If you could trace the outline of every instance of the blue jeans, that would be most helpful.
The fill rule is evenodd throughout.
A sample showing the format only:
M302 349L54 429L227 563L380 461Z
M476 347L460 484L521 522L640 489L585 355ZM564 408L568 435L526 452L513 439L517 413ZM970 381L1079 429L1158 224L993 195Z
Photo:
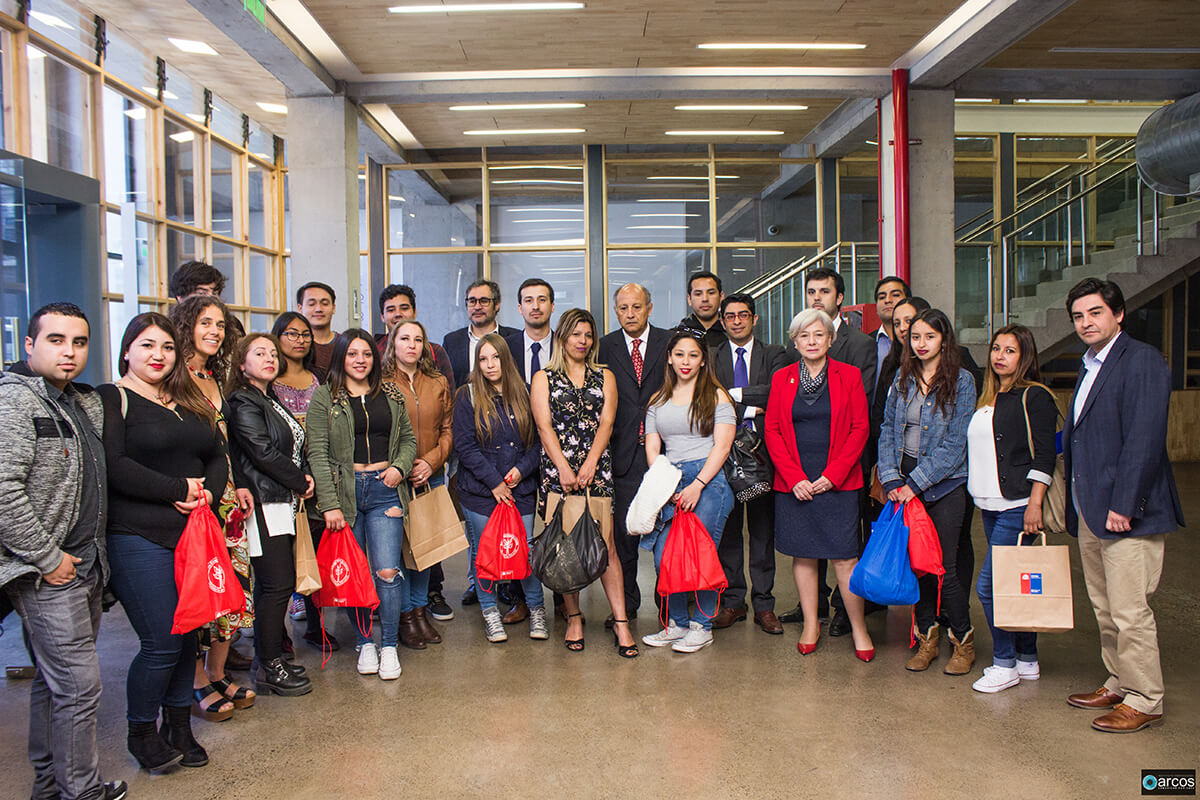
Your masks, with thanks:
M182 635L171 633L178 597L174 573L174 552L133 534L112 534L107 537L108 553L111 569L110 586L125 610L127 616L140 641L140 648L130 665L127 677L127 717L130 722L153 722L158 719L161 706L190 707L197 649L197 637L194 631Z
M475 586L481 610L495 609L497 605L494 582L475 580L475 563L482 533L489 519L489 515L480 514L464 508L466 531L470 546L470 579ZM542 584L532 573L520 582L527 606L533 608L544 606L544 596ZM526 532L527 542L532 550L533 514L521 515Z
M428 604L428 598L431 567L421 570L410 569L405 566L404 570L408 585L408 592L402 596L401 613L406 613L424 607ZM430 477L426 486L432 488L444 485L445 481L445 471L442 470Z
M722 469L703 489L694 511L714 542L714 546L719 545L723 529L734 504L734 497ZM696 611L689 620L688 613L688 593L674 593L667 596L667 610L669 618L679 627L687 628L690 622L697 622L704 630L711 630L713 618L718 611L719 595L715 590L696 591ZM646 537L653 550L656 573L660 567L670 525L675 509L673 504L669 503L661 510L655 532ZM705 458L679 464L682 476L676 491L681 490L694 481L706 462Z
M399 638L399 617L408 588L405 584L405 572L403 568L402 545L404 522L403 517L387 515L387 510L400 508L396 489L387 487L379 478L383 471L356 472L355 481L357 513L353 528L355 538L366 554L378 596L382 647L397 646ZM362 634L369 630L371 622L368 610L350 608L346 610L357 631L357 644L361 646L371 641L371 637ZM395 570L395 575L386 580L377 573L384 570Z
M998 546L1011 546L1026 542L1022 532L1025 507L1000 512L981 510L983 525L989 547L977 581L976 591L986 616L993 640L993 664L1000 667L1013 668L1018 660L1025 662L1037 662L1037 634L1032 632L1013 632L997 628L994 623L992 560L992 548Z

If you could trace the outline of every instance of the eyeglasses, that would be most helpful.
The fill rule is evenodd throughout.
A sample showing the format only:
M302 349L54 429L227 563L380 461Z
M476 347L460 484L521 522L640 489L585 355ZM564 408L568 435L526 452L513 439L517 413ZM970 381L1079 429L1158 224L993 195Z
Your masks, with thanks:
M724 314L724 319L729 321L744 320L742 321L749 320L754 316L751 312L747 310L735 312L728 312Z
M311 341L313 338L312 334L308 332L289 331L281 332L281 336L294 342L301 341Z
M493 297L469 297L465 299L465 304L468 306L491 306L493 302Z

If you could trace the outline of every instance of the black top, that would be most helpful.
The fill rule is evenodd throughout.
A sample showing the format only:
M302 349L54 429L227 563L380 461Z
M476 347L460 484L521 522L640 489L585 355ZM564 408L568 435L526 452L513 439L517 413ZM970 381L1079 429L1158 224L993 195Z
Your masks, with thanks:
M205 420L181 407L171 410L126 389L127 409L123 417L120 390L113 384L104 384L97 389L104 403L104 442L109 482L109 533L139 535L156 544L173 550L188 519L171 504L186 499L188 477L205 477L205 488L212 494L214 514L226 486L228 470L224 439L218 430Z
M369 464L388 460L390 437L392 422L391 411L385 395L382 391L377 391L372 397L365 396L351 397L350 404L354 421L355 436L354 441L354 463Z
M1033 484L1027 473L1032 469L1052 477L1056 460L1055 435L1059 413L1054 398L1045 388L1031 386L1021 390L1010 390L996 395L993 428L999 485L1004 498L1012 500L1030 497ZM1029 442L1032 437L1034 452L1030 452ZM1028 412L1028 428L1026 424L1026 408Z
M711 327L706 329L697 316L693 313L680 321L679 325L697 331L704 332L704 345L709 348L719 347L728 343L728 336L719 318L715 321Z
M76 525L68 534L60 549L82 560L76 567L77 573L82 577L87 577L95 563L98 552L97 537L103 534L107 498L103 496L100 489L106 482L104 455L99 436L86 413L79 407L75 391L61 391L47 381L47 392L73 424L76 429L82 432L84 441L80 443L83 466L80 487L79 510Z
M293 493L303 494L307 487L304 469L294 463L293 456L296 445L296 437L288 419L291 415L284 407L276 402L274 391L269 388L269 397L253 386L234 390L229 397L229 438L232 463L239 487L250 489L256 500L261 503L291 502Z

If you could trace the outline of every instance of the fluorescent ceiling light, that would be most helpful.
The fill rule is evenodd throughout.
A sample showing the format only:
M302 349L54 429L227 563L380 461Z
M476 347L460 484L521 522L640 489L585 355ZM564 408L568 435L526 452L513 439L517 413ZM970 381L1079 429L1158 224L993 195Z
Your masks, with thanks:
M212 47L205 42L178 38L168 37L168 41L178 49L186 53L218 56L219 54Z
M587 131L581 128L546 128L542 129L493 129L471 130L464 131L463 135L484 136L546 135L583 133Z
M697 49L728 50L858 50L865 49L868 45L860 43L806 42L752 42L746 43L730 42L698 43Z
M580 171L584 168L580 166L546 165L511 165L507 166L489 166L488 169L501 171L506 170L546 169L549 170L567 170Z
M205 121L204 115L192 112L190 112L185 114L188 118L196 122L203 124Z
M696 180L707 181L709 176L648 176L646 180ZM741 176L731 175L716 175L715 179L737 179Z
M538 184L565 185L583 185L583 180L537 179L509 179L507 180L496 180L492 181L492 185Z
M251 152L251 155L255 156L265 161L271 161L272 159L270 155L263 153L255 152ZM249 167L251 169L256 169L258 165L250 164Z
M169 138L179 143L187 143L193 141L196 135L191 131L183 131L175 134L170 134Z
M766 112L773 111L804 111L810 107L803 105L784 105L778 104L774 105L760 104L744 104L740 105L676 105L674 110L685 111L762 111Z
M1018 99L1014 100L1015 103L1024 104L1085 104L1089 101L1085 99L1049 99L1035 98L1033 99Z
M1049 48L1049 52L1056 53L1112 54L1200 54L1200 47L1058 47Z
M672 136L694 136L717 137L742 136L772 136L783 135L785 131L775 130L763 130L745 129L743 130L674 130L664 131L665 135Z
M406 202L406 198L402 196L396 195L388 195L389 201Z
M287 114L288 109L286 105L266 102L256 102L256 105L265 112L276 114Z
M511 221L514 224L550 223L580 223L584 220L577 218L546 218L542 219L520 219Z
M570 239L548 240L542 240L522 242L518 245L522 247L537 246L572 246L584 244L584 239L580 238L574 238ZM492 253L503 252L503 249L493 246Z
M955 98L955 104L989 104L993 102L992 99L986 98Z
M634 226L627 226L627 229L632 230L685 230L689 227L686 225L636 225Z
M582 213L582 208L560 207L508 207L503 210L511 213L520 212L539 212L562 213Z
M52 14L35 10L29 10L29 16L47 26L62 29L73 30L75 27L68 23L64 20Z
M176 100L180 98L169 90L163 89L163 100ZM154 87L142 87L143 91L148 94L157 97L158 93L158 89Z
M687 213L680 212L678 213L649 213L631 214L630 216L634 218L670 218L693 217L701 217L701 214Z
M708 203L708 197L702 197L700 198L646 198L638 199L634 202L643 203L694 203L699 202Z
M527 104L507 104L459 105L448 107L452 111L499 111L522 110L559 110L585 108L587 104L581 103L529 103Z
M492 12L503 11L542 11L583 9L586 5L581 2L489 2L487 3L457 3L422 5L411 5L395 6L388 8L391 13L407 14L440 13Z
M878 146L878 142L874 140L865 140L865 144L876 147Z
M133 120L144 120L146 116L146 109L143 107L135 107L135 108L124 110L124 115Z

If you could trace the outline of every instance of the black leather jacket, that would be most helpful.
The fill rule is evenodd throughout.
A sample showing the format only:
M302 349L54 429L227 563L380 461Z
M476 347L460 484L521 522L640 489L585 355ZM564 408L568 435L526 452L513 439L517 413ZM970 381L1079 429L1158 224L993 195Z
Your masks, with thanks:
M249 489L258 503L289 502L293 493L302 494L307 490L306 475L308 471L307 458L302 459L302 468L296 466L291 457L294 445L292 429L270 405L266 395L254 388L235 389L227 399L229 407L228 429L231 459L237 487Z

